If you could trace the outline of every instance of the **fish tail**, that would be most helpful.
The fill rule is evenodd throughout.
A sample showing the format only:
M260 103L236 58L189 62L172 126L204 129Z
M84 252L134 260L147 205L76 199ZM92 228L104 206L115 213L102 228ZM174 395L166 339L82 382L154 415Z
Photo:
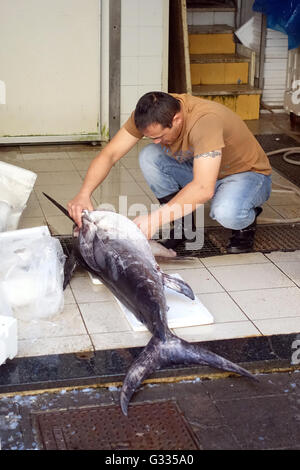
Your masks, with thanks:
M159 345L162 341L156 337L152 337L149 343L138 357L133 363L128 371L124 380L121 392L120 399L121 408L124 415L127 416L129 403L132 396L143 380L158 368L160 367L161 360L160 359L160 352Z
M120 402L123 413L127 416L129 403L132 396L143 380L158 368L169 365L182 364L186 365L191 364L202 364L207 365L238 374L255 380L259 380L255 376L245 369L234 363L196 344L191 344L172 334L169 334L165 342L154 336L145 348L131 366L124 380L121 392Z

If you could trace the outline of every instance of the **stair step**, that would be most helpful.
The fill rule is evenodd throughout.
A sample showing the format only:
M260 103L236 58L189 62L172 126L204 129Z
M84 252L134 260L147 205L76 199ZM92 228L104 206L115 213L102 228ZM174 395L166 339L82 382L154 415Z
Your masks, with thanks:
M217 93L213 94L217 90L212 90L206 95L202 93L200 95L193 93L193 95L219 103L226 106L240 116L244 120L255 120L259 119L260 99L261 94L261 90L256 89L252 89L248 86L248 90L246 87L242 90L232 89L230 93L229 90L222 91L220 89L221 94Z
M233 7L225 6L204 6L194 7L196 6L190 7L188 5L187 10L187 11L192 12L234 12L237 10Z
M236 2L236 0L186 0L186 2L187 8L194 7L204 8L209 7L214 7L231 8L235 8Z
M209 33L205 33L197 34L190 33L188 36L189 44L189 48L190 54L234 54L236 50L236 45L233 39L233 33L229 31L225 33L221 33L217 32L213 34Z
M192 85L202 85L225 84L247 84L249 76L249 64L247 61L241 62L220 62L204 63L190 63L191 79Z
M231 34L234 32L234 28L231 26L224 24L216 25L189 25L188 28L188 33L191 34Z
M240 63L249 62L252 60L246 56L242 56L238 54L190 54L190 63L196 64L219 63Z
M209 96L240 95L262 95L262 90L258 88L252 87L248 84L234 84L226 85L222 84L220 85L194 85L192 88L192 94L196 96Z

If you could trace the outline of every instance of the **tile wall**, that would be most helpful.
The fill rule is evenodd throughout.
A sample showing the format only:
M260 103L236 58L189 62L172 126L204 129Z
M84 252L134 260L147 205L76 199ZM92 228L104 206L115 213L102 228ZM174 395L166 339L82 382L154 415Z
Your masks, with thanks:
M124 123L133 111L138 100L144 93L154 90L161 90L166 91L165 86L167 79L165 68L165 64L167 59L167 45L166 36L168 28L168 4L165 0L127 0L122 0L121 7L121 125Z
M235 25L235 12L207 12L187 11L187 19L188 25L220 25L218 24L226 25L234 27Z

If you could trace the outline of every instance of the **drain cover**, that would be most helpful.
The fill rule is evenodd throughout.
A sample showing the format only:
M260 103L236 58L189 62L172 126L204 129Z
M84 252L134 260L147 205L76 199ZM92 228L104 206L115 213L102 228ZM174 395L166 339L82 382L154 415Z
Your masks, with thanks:
M257 225L255 237L255 241L252 252L291 251L300 250L300 223L296 224L283 224ZM222 255L227 253L226 248L228 240L231 235L231 230L220 227L206 227L204 235L204 244L201 249L193 250L186 250L184 241L176 249L178 256L198 257L206 257ZM68 236L58 236L66 255L69 255L72 245L72 239Z
M210 239L208 235L208 230L209 229L205 230L204 243L202 248L201 249L193 250L186 250L185 246L185 242L182 243L176 247L176 250L178 258L180 258L180 256L185 257L204 257L217 256L222 254L217 244L216 244L211 240Z
M157 450L198 450L192 431L175 401L165 401L156 403L132 404L129 409L128 418L123 415L119 406L96 406L65 410L55 410L32 414L34 428L38 436L40 446L46 450Z
M288 251L294 251L300 249L300 224L296 224L282 225L278 224L268 226L258 225L256 231L254 245L252 251L255 252ZM220 229L209 232L208 235L213 244L219 248L221 253L226 253L226 246L231 232L225 229Z
M55 238L57 238L60 242L62 246L64 252L66 256L69 256L71 254L73 241L73 237L69 235L56 235Z

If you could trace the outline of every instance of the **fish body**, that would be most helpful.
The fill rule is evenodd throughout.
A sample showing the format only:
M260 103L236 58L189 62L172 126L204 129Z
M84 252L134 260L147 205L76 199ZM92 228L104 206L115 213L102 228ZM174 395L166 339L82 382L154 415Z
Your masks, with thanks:
M168 327L166 314L168 309L164 290L166 286L194 300L194 294L189 285L182 280L162 272L157 264L149 243L147 239L134 222L124 216L113 211L83 211L81 229L75 228L73 234L73 250L65 265L65 272L64 289L78 264L100 278L104 285L145 325L152 335L151 340L130 367L125 377L121 391L120 402L123 413L127 415L129 402L133 394L143 380L158 368L178 364L204 364L236 373L257 380L250 372L226 359L196 344L188 343L172 333ZM47 196L58 207L65 213L67 212L55 201Z
M134 362L126 375L121 392L121 405L123 413L127 414L128 404L133 393L144 379L158 368L172 364L206 364L253 378L254 376L239 366L197 345L190 344L173 334L168 327L166 314L168 309L164 290L164 285L170 287L194 300L193 291L185 282L164 273L159 269L146 238L134 223L122 215L113 212L103 211L84 212L82 219L82 228L79 233L78 246L80 254L89 267L96 272L103 282L124 305L131 310L153 335L149 343Z
M102 281L125 306L131 310L153 335L164 339L169 331L166 318L167 306L164 291L164 285L172 286L175 290L179 290L190 298L195 298L191 288L184 282L164 273L159 269L147 239L136 225L124 216L111 211L86 211L82 218L82 228L79 233L77 248L81 257L88 266Z

